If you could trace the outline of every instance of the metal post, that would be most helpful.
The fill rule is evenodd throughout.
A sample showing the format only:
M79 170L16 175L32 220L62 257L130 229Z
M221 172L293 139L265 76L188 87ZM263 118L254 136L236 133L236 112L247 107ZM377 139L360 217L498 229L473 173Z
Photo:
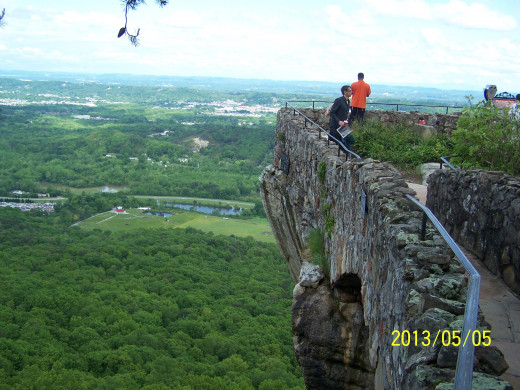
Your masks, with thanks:
M422 224L421 231L421 240L423 241L425 240L426 230L427 216L425 212L423 212Z

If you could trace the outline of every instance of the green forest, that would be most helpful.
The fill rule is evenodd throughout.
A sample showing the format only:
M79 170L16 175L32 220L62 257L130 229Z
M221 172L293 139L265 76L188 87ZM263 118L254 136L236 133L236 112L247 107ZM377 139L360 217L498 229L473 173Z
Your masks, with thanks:
M262 226L267 225L258 193L258 175L272 159L276 107L283 96L266 93L207 92L183 88L15 80L6 78L0 80L0 198L34 198L41 193L62 197L51 214L0 207L0 389L304 389L303 380L293 352L290 311L293 286L286 265L271 238L259 242L251 237L238 237L208 219L198 218L201 229L177 228L175 218L165 227L165 219L137 219L119 225L78 223L122 204L127 209L140 207L161 208L153 196L183 196L248 201L255 206L243 211L241 219L264 215ZM193 222L188 212L175 214L178 219ZM101 193L103 186L119 189L118 193Z
M265 165L271 161L274 142L274 111L254 115L242 108L256 101L272 100L271 94L229 95L225 96L203 92L196 93L185 89L170 89L169 94L159 92L160 88L128 86L106 90L107 86L76 85L77 91L72 89L68 83L42 82L19 82L14 85L11 79L2 79L2 95L9 104L3 106L0 112L0 148L5 152L0 155L0 196L6 196L9 191L22 190L30 193L45 192L60 196L59 186L82 188L107 185L127 187L128 193L143 195L176 195L236 199L258 199L258 176ZM170 102L176 99L181 102L174 108ZM220 105L210 99L219 98ZM133 102L139 98L143 99L141 103ZM226 104L232 98L240 99ZM120 92L110 94L115 89Z
M0 211L0 265L0 389L101 389L303 389L303 382L293 354L290 312L292 283L276 245L261 243L250 238L225 237L190 229L148 229L145 233L135 230L130 232L88 231L63 224L59 212L52 216L32 214L3 207Z

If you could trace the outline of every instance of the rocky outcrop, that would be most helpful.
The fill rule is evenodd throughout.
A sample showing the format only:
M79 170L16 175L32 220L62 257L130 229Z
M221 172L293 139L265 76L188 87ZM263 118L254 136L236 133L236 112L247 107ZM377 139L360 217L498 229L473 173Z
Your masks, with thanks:
M480 170L437 170L428 178L428 186L427 205L435 214L453 238L459 243L482 260L489 270L503 279L506 284L514 291L520 295L520 178L516 178L501 172L492 172Z
M422 214L404 194L415 194L406 184L399 172L390 165L371 160L360 161L349 160L316 131L291 109L280 109L278 117L273 165L266 168L260 178L262 199L275 237L295 283L293 298L293 326L295 350L308 389L434 389L438 384L450 382L454 377L453 351L442 351L440 344L427 343L419 337L425 331L460 330L467 292L467 282L464 271L442 239L433 228L428 227L424 242L420 238ZM321 256L308 245L309 237L317 233L322 240L322 255L326 258L320 269L308 262ZM476 371L489 372L490 367L501 367L501 352L496 350L499 362L487 363L484 371L478 358ZM323 111L306 110L306 114L314 121L323 121ZM419 335L418 342L400 338L404 331ZM486 326L481 317L481 326Z

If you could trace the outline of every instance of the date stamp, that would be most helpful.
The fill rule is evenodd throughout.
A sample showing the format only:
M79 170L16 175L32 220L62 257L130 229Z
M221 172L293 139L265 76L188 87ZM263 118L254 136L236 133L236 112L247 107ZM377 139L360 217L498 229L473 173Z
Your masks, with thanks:
M442 343L443 346L452 346L459 347L462 342L463 348L468 343L473 343L474 346L489 346L491 343L490 330L470 330L464 337L461 330L438 330L436 334L433 334L426 330L421 331L395 330L391 333L393 337L392 346L402 346L406 347L411 346L435 347L436 343Z

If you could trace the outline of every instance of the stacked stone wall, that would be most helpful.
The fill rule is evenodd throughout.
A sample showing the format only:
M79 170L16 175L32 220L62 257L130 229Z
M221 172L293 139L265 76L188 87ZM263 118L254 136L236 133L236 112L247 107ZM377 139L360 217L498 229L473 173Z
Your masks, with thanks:
M446 133L451 134L456 128L457 122L460 116L460 113L448 114L431 114L414 111L410 112L402 111L367 110L364 116L368 119L373 119L388 124L401 124L409 126L415 126L418 122L420 117L423 117L426 121L426 126L432 127L437 133Z
M442 329L461 329L467 285L464 271L436 230L429 226L425 242L420 239L422 213L404 194L414 194L398 171L390 165L372 160L348 160L313 127L290 109L281 109L278 113L273 165L266 168L260 178L262 199L275 237L296 285L293 294L293 331L295 335L295 352L302 369L308 389L328 388L427 389L452 380L456 363L457 349L452 347L425 347L420 345L394 346L396 331L427 331L433 334ZM328 276L311 263L314 256L306 246L311 229L322 233L327 260ZM502 359L500 351L488 348L483 354L477 347L476 371L492 356ZM319 123L328 121L321 110L306 110L306 116ZM501 369L508 369L504 361Z
M520 294L520 179L507 175L502 172L492 172L480 170L465 171L466 170L437 170L428 179L427 205L435 214L455 240L482 260L490 271L501 277L512 290Z
M431 133L444 133L451 134L456 128L460 113L446 114L434 114L424 113L417 111L393 111L371 110L366 110L365 117L368 120L375 120L389 125L394 124L400 124L408 126L412 128L419 128L418 123L420 117L423 117L426 121L424 128L429 129ZM328 131L330 118L331 117L324 115L325 109L315 110L310 109L299 109L306 115L313 118L319 125Z

